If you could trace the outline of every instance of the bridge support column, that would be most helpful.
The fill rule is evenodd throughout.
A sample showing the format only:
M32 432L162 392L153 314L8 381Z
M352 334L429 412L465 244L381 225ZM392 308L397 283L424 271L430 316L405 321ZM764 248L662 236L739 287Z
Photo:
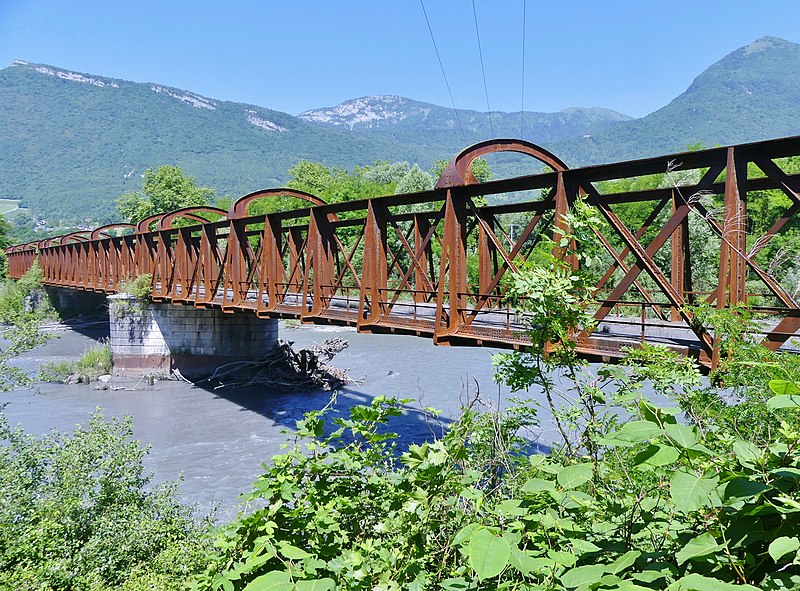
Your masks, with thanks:
M110 335L115 375L130 376L153 375L157 377L169 377L176 368L186 377L195 378L208 376L220 365L236 361L260 358L270 352L277 343L278 331L278 319L262 318L242 313L229 314L217 309L203 309L167 303L144 303L127 294L109 295Z

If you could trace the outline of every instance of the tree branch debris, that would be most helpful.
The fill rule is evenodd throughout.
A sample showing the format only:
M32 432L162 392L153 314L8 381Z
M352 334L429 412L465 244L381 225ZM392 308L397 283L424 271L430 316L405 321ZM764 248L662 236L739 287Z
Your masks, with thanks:
M279 340L275 348L265 357L259 360L234 362L218 367L210 377L206 378L203 382L219 382L214 388L265 386L293 391L312 388L328 391L349 384L358 383L362 380L351 379L346 370L329 364L333 357L349 346L349 341L340 338L327 339L321 344L313 343L310 347L294 351L293 342Z

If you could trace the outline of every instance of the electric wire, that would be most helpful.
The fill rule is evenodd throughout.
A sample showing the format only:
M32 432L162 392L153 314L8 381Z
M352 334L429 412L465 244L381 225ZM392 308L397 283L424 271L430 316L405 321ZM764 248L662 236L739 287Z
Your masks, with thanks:
M445 83L451 102L453 110L461 132L465 146L467 143L466 135L457 109L456 107L453 96L445 71L440 55L434 36L424 4L423 0L420 0L420 4L424 15L429 32Z
M522 0L523 8L522 31L522 73L521 78L522 82L521 87L521 110L520 117L521 115L520 130L520 139L524 139L524 107L525 103L524 99L525 93L525 51L526 29L526 0Z
M493 124L492 114L489 101L488 88L486 77L480 36L476 9L475 4L475 0L472 0L472 7L477 40L484 88L487 108L487 114L489 119L492 138L496 137Z

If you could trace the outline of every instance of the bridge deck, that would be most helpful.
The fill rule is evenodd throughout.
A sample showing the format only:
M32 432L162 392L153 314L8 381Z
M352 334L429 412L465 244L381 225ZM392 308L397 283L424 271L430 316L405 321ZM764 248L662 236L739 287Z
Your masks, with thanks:
M776 235L796 226L800 202L800 176L785 172L783 158L800 155L800 136L570 170L545 149L521 140L492 140L467 148L453 159L432 191L327 204L313 195L290 189L268 189L243 196L226 212L212 207L186 208L144 219L136 225L118 224L7 248L9 275L18 279L38 260L47 285L114 293L133 277L150 274L156 300L314 322L347 324L361 331L401 332L431 337L439 345L525 346L524 323L507 305L511 273L553 257L559 269L577 269L581 248L601 249L591 255L608 268L593 287L597 301L589 304L597 328L591 335L578 329L573 338L580 353L591 357L618 357L622 348L646 341L664 343L712 368L719 363L720 342L713 328L697 320L695 304L721 309L756 303L755 311L772 316L752 335L772 350L791 348L800 327L800 306L793 292L775 276L780 265L764 256ZM473 159L492 152L516 152L538 159L548 170L543 173L480 183L470 174ZM772 220L754 220L747 212L768 191L780 192L792 203ZM579 201L591 206L603 223L593 222L581 245L569 239L571 218ZM298 199L302 208L248 216L248 206L257 199ZM646 175L660 175L659 188L620 191L616 189ZM477 197L508 196L501 205L485 205ZM699 240L719 246L719 254L691 246ZM717 279L716 285L701 294L696 287ZM770 228L760 235L748 234L753 227ZM701 233L689 218L705 224Z

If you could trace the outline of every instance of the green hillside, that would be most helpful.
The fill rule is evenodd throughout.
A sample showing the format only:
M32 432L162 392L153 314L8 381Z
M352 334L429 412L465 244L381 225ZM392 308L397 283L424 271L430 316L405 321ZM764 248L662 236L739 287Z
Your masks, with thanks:
M306 122L300 118L261 107L209 99L190 92L154 84L142 84L65 71L50 66L17 62L0 73L0 198L18 199L35 214L51 219L107 221L114 217L113 202L123 192L138 189L143 170L165 164L177 164L201 184L213 187L220 193L236 196L265 187L279 186L286 180L287 170L302 158L350 168L380 160L409 161L427 168L437 159L448 158L465 146L463 138L446 119L454 116L450 110L430 105L437 112L424 120L410 119L399 133L378 133ZM530 133L555 138L570 137L604 121L608 123L626 118L618 113L598 111L589 114L563 113L547 117L528 115ZM486 119L483 131L480 124L471 129L468 144L491 136ZM464 111L465 122L484 114ZM497 121L506 114L492 114Z
M0 71L0 199L21 200L20 207L51 222L104 222L115 217L113 202L120 194L139 189L143 171L164 164L177 164L202 185L211 186L223 195L237 196L261 188L285 184L288 169L302 158L348 168L381 160L417 162L426 170L436 159L449 158L467 145L493 137L520 137L520 124L524 120L523 138L548 147L573 166L680 151L690 144L728 144L800 134L800 45L769 36L737 50L702 72L687 90L662 109L636 121L606 108L567 109L558 113L487 113L459 111L394 96L367 97L294 116L258 106L214 100L183 90L71 72L48 66L18 62ZM513 164L500 158L491 164L502 176L515 171Z
M765 37L731 53L699 75L686 91L664 107L643 118L620 124L594 134L588 138L576 138L554 143L551 147L559 154L564 154L571 164L599 163L669 153L698 142L708 146L734 144L796 135L800 135L800 45L773 37Z
M44 66L17 65L0 71L0 198L21 199L24 206L47 218L107 219L113 215L113 201L124 192L140 188L143 170L163 164L177 164L201 183L213 187L223 194L239 195L263 187L280 185L289 167L302 157L345 166L374 160L379 149L375 140L347 136L341 130L322 128L283 113L243 104L209 100L178 89L85 76L86 81L76 81L42 72L64 72ZM401 150L394 150L393 156L405 156Z

